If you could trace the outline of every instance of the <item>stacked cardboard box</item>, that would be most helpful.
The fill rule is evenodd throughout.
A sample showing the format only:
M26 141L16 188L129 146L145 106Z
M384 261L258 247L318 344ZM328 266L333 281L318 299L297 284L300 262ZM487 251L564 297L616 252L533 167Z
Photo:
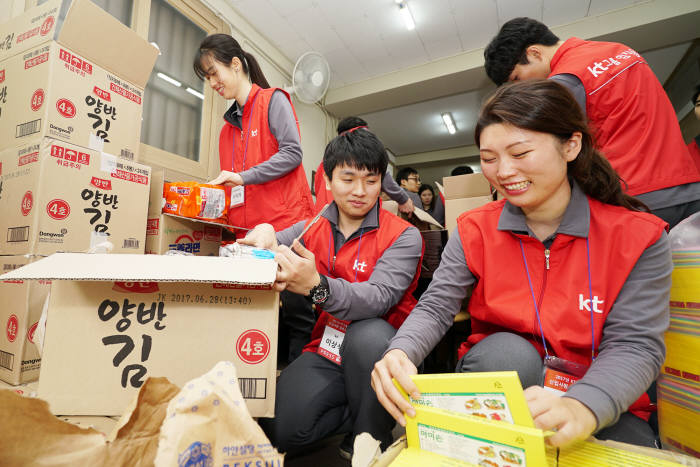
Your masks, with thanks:
M144 88L157 57L157 50L144 39L88 0L51 0L0 26L0 165L0 253L5 271L58 251L84 251L109 239L114 253L143 253L151 168L137 163ZM48 283L0 282L0 321L5 331L0 337L0 379L15 384L36 379L40 360L31 341L47 294Z
M444 193L445 199L445 227L450 235L456 227L456 220L462 213L481 206L493 200L490 190L490 186L486 178L480 173L462 175L443 178Z
M163 191L163 185L165 181L165 171L161 169L152 172L147 224L146 233L146 254L164 254L168 251L173 250L183 251L198 256L218 256L219 248L222 238L222 227L213 223L191 220L162 213Z

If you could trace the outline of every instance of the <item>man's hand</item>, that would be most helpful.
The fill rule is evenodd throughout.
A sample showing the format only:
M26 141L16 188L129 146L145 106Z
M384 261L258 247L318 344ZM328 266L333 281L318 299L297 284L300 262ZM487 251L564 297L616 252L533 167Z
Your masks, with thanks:
M259 224L244 237L237 240L238 243L264 249L272 250L277 248L278 244L273 226L269 224Z
M415 417L415 411L413 407L401 394L393 383L393 377L411 397L416 398L420 395L417 387L409 376L417 374L417 369L403 350L393 349L386 354L382 359L375 363L371 376L371 384L379 401L389 414L402 426L406 425L404 413L411 417Z
M414 210L414 205L413 201L409 198L405 203L401 204L398 205L398 208L399 212L406 214L410 217L412 214Z
M211 185L215 185L236 186L243 185L243 180L240 174L235 172L227 171L221 171L219 175L214 179L206 183Z
M539 386L531 386L524 391L527 403L535 422L535 426L543 430L549 430L556 429L557 433L547 439L547 443L553 446L562 447L577 441L587 439L596 428L597 422L596 418L592 411L576 399L564 396L560 396Z
M274 287L277 291L287 290L305 296L309 295L311 289L320 283L320 276L316 269L315 257L313 253L300 244L299 240L295 240L292 244L291 249L287 246L281 245L277 248L275 258L279 266Z

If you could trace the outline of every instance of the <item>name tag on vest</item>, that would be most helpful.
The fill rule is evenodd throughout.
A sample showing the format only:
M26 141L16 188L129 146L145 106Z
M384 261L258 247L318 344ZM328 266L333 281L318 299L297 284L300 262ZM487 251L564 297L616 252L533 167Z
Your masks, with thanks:
M324 330L324 333L318 348L317 353L322 356L332 361L337 364L341 364L340 348L344 339L346 330L349 322L330 317Z
M245 196L244 186L240 185L231 189L230 202L230 207L237 207L243 205Z

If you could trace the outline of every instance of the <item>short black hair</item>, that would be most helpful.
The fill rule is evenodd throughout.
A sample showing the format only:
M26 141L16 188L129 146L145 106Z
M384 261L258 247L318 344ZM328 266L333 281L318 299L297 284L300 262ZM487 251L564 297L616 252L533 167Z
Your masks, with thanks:
M395 180L399 183L399 185L402 180L407 180L409 176L416 174L417 176L418 172L414 168L410 167L404 167L397 172L396 178Z
M451 176L455 176L459 175L470 174L474 173L473 169L471 167L467 166L456 166L451 172Z
M700 94L700 84L696 86L696 89L694 95L693 93L692 102L694 106L697 103L698 97Z
M384 146L378 138L371 132L365 129L359 129L354 131L342 133L329 142L325 149L323 160L324 173L332 180L333 170L338 166L346 165L358 169L365 169L374 174L379 175L383 178L388 166L388 157Z
M526 48L534 44L539 44L547 46L555 45L559 40L546 25L533 19L525 17L519 17L506 22L501 28L499 32L491 41L484 50L485 66L486 73L493 82L499 86L507 81L517 63L524 64L529 63L527 59Z
M337 134L340 134L351 129L359 127L367 127L368 125L366 121L359 117L353 116L348 117L344 118L338 123L337 128Z

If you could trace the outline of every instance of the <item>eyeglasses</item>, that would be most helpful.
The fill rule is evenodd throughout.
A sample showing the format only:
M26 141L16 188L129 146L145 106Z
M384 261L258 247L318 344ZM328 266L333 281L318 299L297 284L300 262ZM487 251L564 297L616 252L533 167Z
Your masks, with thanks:
M421 181L420 177L409 177L411 176L407 177L407 180L413 180L419 183Z

